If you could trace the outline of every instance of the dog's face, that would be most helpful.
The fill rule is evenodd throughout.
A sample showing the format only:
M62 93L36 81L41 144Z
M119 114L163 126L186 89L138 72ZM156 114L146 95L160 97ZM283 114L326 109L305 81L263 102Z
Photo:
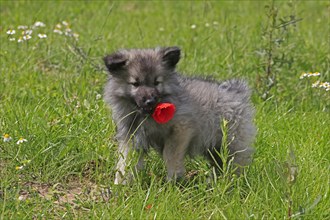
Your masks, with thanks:
M141 113L146 114L152 113L157 103L161 101L162 97L171 94L171 86L168 85L175 70L175 67L180 58L180 49L177 47L168 47L166 48L162 48L138 50L121 50L105 57L104 60L106 66L114 80L118 81L117 86L118 87L111 90L123 98L128 99L136 105Z

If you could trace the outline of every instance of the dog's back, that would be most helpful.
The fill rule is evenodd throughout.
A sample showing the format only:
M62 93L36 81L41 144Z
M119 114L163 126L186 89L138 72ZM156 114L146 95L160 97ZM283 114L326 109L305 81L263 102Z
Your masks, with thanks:
M190 106L196 129L198 129L197 135L192 142L190 154L196 154L205 153L209 150L215 148L219 150L221 146L222 138L221 124L224 119L228 122L228 138L230 142L229 147L230 152L233 154L238 151L246 151L247 158L241 159L237 158L237 159L241 165L247 165L251 162L250 157L253 150L251 146L255 135L256 130L253 123L254 110L250 102L250 89L245 81L235 79L222 82L192 78L181 77L179 81L185 92L189 94L190 100L194 104Z

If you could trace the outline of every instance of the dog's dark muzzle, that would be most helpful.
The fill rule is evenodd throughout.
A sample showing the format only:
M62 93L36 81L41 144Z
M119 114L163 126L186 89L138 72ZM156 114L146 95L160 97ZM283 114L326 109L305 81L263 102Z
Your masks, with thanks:
M136 103L142 114L152 114L156 106L159 101L159 95L158 91L154 88L145 86L140 86L142 87L139 87L137 92L134 97Z
M152 97L148 98L144 98L142 101L142 105L139 106L142 111L143 114L152 114L156 106L157 102L157 98L155 97Z

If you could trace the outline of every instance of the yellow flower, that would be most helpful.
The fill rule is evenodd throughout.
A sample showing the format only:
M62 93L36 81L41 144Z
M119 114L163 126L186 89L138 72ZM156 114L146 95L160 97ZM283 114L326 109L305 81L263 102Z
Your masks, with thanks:
M12 139L9 134L4 134L3 136L3 140L4 142L8 142L12 140Z
M23 166L16 166L15 169L17 170L21 170L25 167Z

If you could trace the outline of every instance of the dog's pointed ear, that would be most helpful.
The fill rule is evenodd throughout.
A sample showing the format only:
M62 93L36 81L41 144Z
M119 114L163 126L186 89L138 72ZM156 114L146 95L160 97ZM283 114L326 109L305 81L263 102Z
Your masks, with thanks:
M165 48L162 50L163 54L163 58L162 56L163 61L168 67L173 68L174 68L179 61L180 60L181 52L180 48L175 46L176 47L169 47Z
M107 68L111 74L115 73L124 69L128 59L125 56L125 55L119 52L117 52L110 55L105 56L103 59L105 64Z

